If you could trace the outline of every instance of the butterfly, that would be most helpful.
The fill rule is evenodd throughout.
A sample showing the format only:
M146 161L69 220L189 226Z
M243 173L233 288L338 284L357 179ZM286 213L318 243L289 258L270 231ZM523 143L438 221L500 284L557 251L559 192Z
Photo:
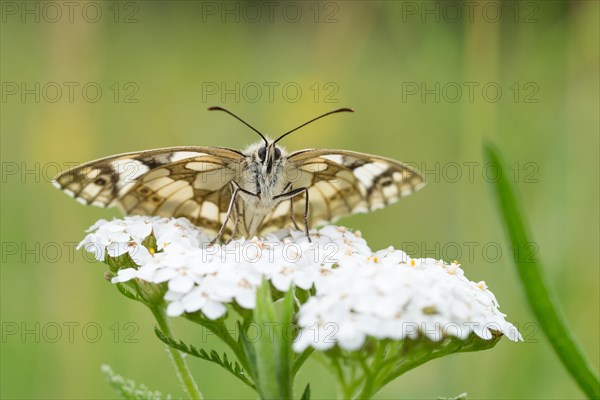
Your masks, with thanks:
M114 155L86 163L57 176L53 182L56 187L83 204L104 207L118 207L125 215L142 215L186 218L199 227L217 234L213 241L238 235L248 237L259 236L283 228L299 228L301 223L310 241L309 229L316 225L335 221L341 217L375 210L391 204L423 187L425 183L420 173L409 165L387 158L350 151L329 149L307 149L288 153L276 144L284 137L306 125L333 113L354 111L348 108L341 108L321 115L285 133L272 141L236 115L221 107L212 107L208 109L226 112L256 132L263 140L242 151L221 147L190 146L186 147L172 147Z

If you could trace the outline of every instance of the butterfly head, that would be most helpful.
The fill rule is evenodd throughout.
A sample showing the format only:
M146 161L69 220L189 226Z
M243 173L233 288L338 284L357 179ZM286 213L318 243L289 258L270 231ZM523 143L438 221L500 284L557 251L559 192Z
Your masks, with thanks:
M278 146L272 141L267 141L269 142L259 144L255 147L253 152L252 152L254 160L261 165L261 169L263 174L270 174L278 169L282 162L282 158L285 152L282 148Z

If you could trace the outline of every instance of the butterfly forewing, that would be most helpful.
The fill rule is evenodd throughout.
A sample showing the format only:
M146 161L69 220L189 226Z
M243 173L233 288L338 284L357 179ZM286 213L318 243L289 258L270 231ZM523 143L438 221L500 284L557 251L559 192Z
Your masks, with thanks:
M390 159L350 151L321 149L323 150L304 150L293 153L288 156L289 165L285 174L294 188L308 187L309 201L308 223L310 227L323 223L332 222L342 217L356 213L362 213L378 209L393 203L424 186L425 182L419 172L407 165ZM290 200L279 203L263 221L261 234L279 228L293 227L294 221L301 226L304 217L305 203L305 195L299 195Z
M230 182L237 177L243 154L233 150L215 147L174 147L119 155L90 162L62 174L55 179L56 186L82 203L105 207L116 206L128 215L156 215L168 217L185 217L197 225L217 232L224 221L224 214L227 210L231 196Z

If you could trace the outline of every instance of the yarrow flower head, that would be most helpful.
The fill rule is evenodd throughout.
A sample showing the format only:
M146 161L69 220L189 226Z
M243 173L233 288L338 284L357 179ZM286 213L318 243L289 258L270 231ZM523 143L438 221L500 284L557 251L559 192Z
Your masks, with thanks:
M337 226L327 226L311 232L312 242L308 241L304 232L291 230L280 231L261 239L237 239L223 245L211 245L207 235L184 218L172 219L157 217L126 217L120 220L100 221L90 228L89 233L79 246L94 252L98 260L129 254L133 263L129 268L120 268L112 279L112 283L123 283L135 279L167 286L164 300L168 303L167 314L173 316L200 311L206 317L213 320L224 316L231 303L250 311L256 307L256 291L264 280L270 282L275 289L284 292L295 286L312 294L299 310L296 321L301 329L293 348L299 352L309 347L324 350L336 345L349 350L360 349L367 337L398 340L423 336L436 341L448 336L465 339L472 333L483 339L490 339L493 332L502 333L514 341L522 339L515 327L506 321L493 294L485 284L469 281L457 262L449 264L429 258L412 258L402 251L391 248L373 252L359 233Z
M332 225L310 231L310 242L303 231L283 230L258 238L239 238L224 244L212 244L207 234L184 218L138 217L97 221L79 245L110 266L109 278L123 294L143 302L160 315L183 316L208 328L225 342L248 368L254 368L244 354L263 357L261 364L286 365L305 360L312 350L322 351L336 374L340 369L339 360L359 371L383 371L386 376L357 375L346 382L341 382L345 397L368 398L385 383L428 360L455 352L480 350L492 347L503 335L514 341L522 340L521 335L499 310L498 302L485 283L468 280L457 262L450 263L429 258L414 258L392 247L378 251L372 251L359 232ZM173 341L160 333L159 338L179 350L205 359L209 355ZM228 334L224 322L229 317L237 319L240 332L237 342ZM257 343L247 340L248 331L253 324L265 329ZM248 375L238 367L238 377L247 383ZM285 355L289 360L273 360L271 354ZM282 392L273 397L291 397ZM283 304L276 308L274 302Z
M301 351L310 346L324 351L337 344L344 349L353 350L360 348L368 337L399 340L424 336L433 341L438 341L450 335L464 340L472 333L483 339L492 339L494 331L505 335L515 342L522 338L514 326L504 320L505 315L499 312L496 299L484 284L469 281L456 263L448 264L432 259L413 259L400 251L383 250L364 260L360 265L356 264L337 269L334 274L322 278L316 284L316 295L310 298L301 308L298 315L298 323L302 329L298 339L293 346L296 351Z

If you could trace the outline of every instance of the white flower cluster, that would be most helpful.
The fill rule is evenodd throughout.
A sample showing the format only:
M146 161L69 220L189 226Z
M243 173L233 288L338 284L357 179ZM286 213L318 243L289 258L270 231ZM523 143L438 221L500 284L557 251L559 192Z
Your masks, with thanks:
M211 320L225 315L226 305L234 301L243 308L254 309L256 300L256 291L264 279L269 280L278 291L288 291L291 285L308 290L322 277L332 273L333 267L343 261L349 262L357 254L371 254L363 238L343 228L331 226L312 232L314 241L309 243L303 231L281 231L259 240L236 239L225 245L209 245L209 238L185 218L174 219L135 216L109 222L101 220L88 230L89 234L78 246L95 253L97 260L104 260L106 252L111 257L124 255L127 251L139 268L120 269L117 276L112 279L112 283L123 282L136 278L155 283L169 282L165 298L169 304L167 310L168 315L175 316L200 310ZM158 253L152 254L141 244L152 231L156 237Z
M146 247L141 244L152 232L155 236L158 250L164 250L167 244L176 243L189 247L197 247L202 243L209 243L209 238L198 229L185 218L172 219L157 217L133 216L109 221L102 219L98 221L85 232L90 232L78 246L78 250L83 247L89 252L93 253L98 261L104 261L106 254L112 257L117 257L127 253L137 265L143 265L151 260L152 256Z
M315 288L316 294L301 306L297 319L301 330L294 347L297 352L311 346L322 350L337 344L346 349L358 349L367 337L399 339L425 335L436 341L448 335L465 338L472 332L485 339L491 338L490 330L502 332L512 340L518 340L520 336L516 329L505 320L493 295L483 283L474 283L465 278L458 264L447 264L431 259L412 259L403 252L392 248L373 253L359 232L351 232L343 227L329 226L311 232L312 243L308 241L303 231L283 230L260 239L237 239L225 245L210 245L208 237L185 218L173 219L157 217L126 217L121 220L99 221L88 230L89 234L79 245L93 252L98 260L128 254L138 267L120 269L111 282L126 282L135 278L154 283L167 283L168 289L164 299L168 302L167 314L173 316L199 311L212 320L221 317L227 312L226 305L234 302L244 309L255 309L257 288L266 280L282 293L293 286L303 289ZM150 251L142 244L152 232L156 238L156 251Z
M352 350L360 348L368 336L380 339L401 340L405 338L416 338L423 335L436 342L450 335L464 340L473 332L482 339L492 339L492 331L501 332L513 341L523 340L515 327L504 319L505 315L498 311L498 304L493 293L488 290L484 282L476 283L468 280L457 263L448 264L432 259L412 259L403 252L391 248L377 252L359 265L351 265L336 269L335 273L316 282L316 295L310 298L299 310L298 319L301 331L293 347L299 352L310 346L320 350L326 350L338 344L345 349Z

